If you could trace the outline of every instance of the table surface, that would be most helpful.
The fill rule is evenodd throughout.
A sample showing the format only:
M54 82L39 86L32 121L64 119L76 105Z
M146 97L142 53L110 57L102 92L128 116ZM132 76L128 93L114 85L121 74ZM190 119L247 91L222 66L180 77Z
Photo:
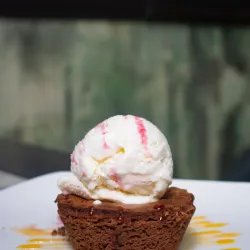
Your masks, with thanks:
M19 176L3 171L0 170L0 190L9 186L17 184L25 180L26 180L26 178Z

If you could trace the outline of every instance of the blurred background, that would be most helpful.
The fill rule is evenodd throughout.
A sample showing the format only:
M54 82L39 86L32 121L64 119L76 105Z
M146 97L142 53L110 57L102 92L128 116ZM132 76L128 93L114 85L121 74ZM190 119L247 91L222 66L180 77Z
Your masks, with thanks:
M88 130L104 119L117 114L131 114L144 117L157 125L168 138L173 154L175 166L175 177L182 178L250 181L250 28L230 26L201 26L165 24L152 24L141 22L73 21L56 21L0 19L0 140L4 141L0 150L4 148L7 142L16 142L20 145L27 145L61 153L68 157L75 144L82 138ZM32 168L39 168L34 159ZM10 168L3 164L0 168ZM69 169L69 160L65 164ZM15 158L14 154L8 157ZM16 172L22 173L22 169Z

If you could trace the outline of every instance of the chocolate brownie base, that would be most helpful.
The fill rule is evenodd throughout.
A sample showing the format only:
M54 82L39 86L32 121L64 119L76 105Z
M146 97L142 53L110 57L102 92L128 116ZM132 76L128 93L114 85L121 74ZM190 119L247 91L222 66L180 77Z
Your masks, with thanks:
M195 210L195 206L193 204L194 196L185 190L172 187L161 200L153 203L149 203L141 205L134 205L105 202L98 205L94 205L92 200L88 200L72 195L59 194L56 201L58 204L58 212L64 224L70 240L75 250L99 250L103 249L110 250L143 250L177 250Z

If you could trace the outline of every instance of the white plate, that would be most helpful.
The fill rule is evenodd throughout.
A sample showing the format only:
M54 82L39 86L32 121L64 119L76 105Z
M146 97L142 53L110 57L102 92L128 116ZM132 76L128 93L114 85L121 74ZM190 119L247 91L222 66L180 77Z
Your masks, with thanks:
M189 227L188 233L182 244L182 249L185 250L198 249L196 250L207 249L215 250L224 249L235 249L248 250L250 243L250 184L244 183L202 181L174 180L173 185L179 187L187 189L195 195L195 204L197 208L195 216L198 220L193 220ZM59 177L69 173L67 172L58 172L39 177L22 183L0 191L0 250L15 250L18 245L23 244L31 238L22 235L14 231L13 228L21 228L35 224L39 228L53 228L57 227L57 208L54 201L59 191L56 184ZM221 231L220 235L217 233L200 236L189 236L192 232L217 231ZM208 222L219 223L228 223L222 227L207 227L208 225L213 226L223 226L218 224L211 224ZM231 234L222 236L221 233L239 233L239 236ZM197 216L207 216L203 218L198 219ZM222 243L229 243L227 244L218 244L218 241ZM65 246L64 249L72 249Z

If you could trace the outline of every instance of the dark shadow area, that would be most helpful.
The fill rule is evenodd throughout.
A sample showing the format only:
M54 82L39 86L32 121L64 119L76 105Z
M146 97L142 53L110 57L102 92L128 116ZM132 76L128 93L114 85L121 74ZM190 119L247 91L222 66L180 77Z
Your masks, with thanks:
M60 152L52 150L45 149L37 146L25 145L20 143L8 141L9 140L0 139L0 169L8 172L28 178L30 178L45 174L52 172L59 171L69 170L70 160L69 153Z
M240 157L236 160L234 165L229 172L225 171L223 180L224 179L230 181L237 181L250 182L250 149L248 149L242 153L241 157Z
M157 22L176 22L195 23L199 24L203 23L214 24L228 23L233 24L249 24L250 22L249 9L248 11L249 4L244 4L242 3L237 5L218 1L201 2L195 1L169 1L157 0L123 1L107 0L103 1L99 0L94 0L81 2L77 1L63 2L56 3L55 1L37 1L34 3L29 0L25 0L21 3L16 0L9 1L5 0L0 3L0 16L4 17L19 18L42 18L93 19L134 20L141 20Z

